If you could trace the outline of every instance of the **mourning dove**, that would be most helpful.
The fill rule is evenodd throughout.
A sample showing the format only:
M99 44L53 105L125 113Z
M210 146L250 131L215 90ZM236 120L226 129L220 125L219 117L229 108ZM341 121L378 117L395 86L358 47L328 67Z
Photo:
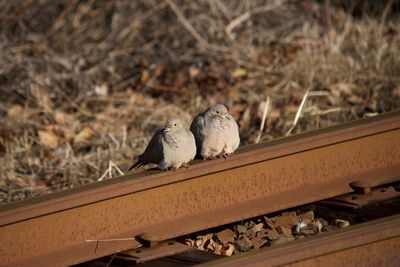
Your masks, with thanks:
M217 104L208 108L207 110L198 114L191 123L190 131L191 130L195 137L197 149L197 155L201 156L204 159L212 159L218 156L227 158L231 154L238 148L240 141L238 125L235 120L228 112L226 107L221 104Z
M154 134L145 150L143 154L139 155L138 161L129 168L129 170L151 163L155 163L159 169L167 170L170 169L175 170L183 166L187 167L189 162L194 159L196 152L196 148L194 136L189 130L184 128L183 122L177 118L169 118L165 124L165 128L159 130Z

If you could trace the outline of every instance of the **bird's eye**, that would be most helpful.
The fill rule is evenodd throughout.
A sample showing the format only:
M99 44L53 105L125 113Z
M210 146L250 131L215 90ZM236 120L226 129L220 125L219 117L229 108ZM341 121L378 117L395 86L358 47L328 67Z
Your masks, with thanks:
M221 112L217 111L215 112L218 114Z
M176 124L172 125L175 127L178 125Z

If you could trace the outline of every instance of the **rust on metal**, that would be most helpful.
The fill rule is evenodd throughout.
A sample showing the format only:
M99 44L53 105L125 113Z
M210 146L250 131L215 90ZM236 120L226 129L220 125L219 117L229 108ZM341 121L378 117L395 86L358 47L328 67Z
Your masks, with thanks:
M181 243L171 240L167 241L160 242L156 247L149 247L151 248L144 247L119 253L116 258L124 259L125 260L132 261L136 263L143 263L148 261L165 257L177 254L191 250L194 250L195 248L187 246Z
M149 171L112 179L72 190L25 201L0 208L0 265L53 266L74 264L140 246L137 240L109 242L86 242L85 240L100 240L114 238L127 238L139 235L150 236L153 242L169 239L181 235L259 215L351 192L350 183L357 181L377 185L397 178L400 171L400 111L368 119L243 148L227 160L214 160L191 165L190 169L173 172Z
M356 192L334 197L321 202L324 204L335 206L339 206L349 208L356 209L379 202L386 200L400 197L400 192L396 191L392 185L387 187L367 188L370 190L366 191L364 189L363 193L358 193Z
M314 237L287 243L237 256L214 261L202 266L280 266L284 265L293 266L397 266L400 261L400 215L388 217L335 231L318 235Z

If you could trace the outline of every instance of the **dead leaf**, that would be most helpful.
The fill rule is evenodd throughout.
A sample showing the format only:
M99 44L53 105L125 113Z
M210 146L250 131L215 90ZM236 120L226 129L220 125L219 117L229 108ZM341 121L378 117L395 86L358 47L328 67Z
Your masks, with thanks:
M56 123L61 124L68 124L72 122L73 121L73 117L69 114L62 111L55 111L54 116L54 120L55 118Z
M330 90L333 96L334 95L336 97L344 96L353 94L353 90L355 89L356 85L352 83L348 83L340 82L338 83L336 83L330 86L329 87Z
M174 85L174 86L179 88L184 86L185 85L189 82L189 75L187 71L180 71L182 72L178 72L175 78Z
M14 105L10 108L7 110L7 115L12 118L15 119L19 118L21 115L23 111L23 107L21 105L15 104L17 105Z
M248 106L245 110L240 121L240 124L241 130L247 130L250 126L251 115L252 105L248 105Z
M96 95L105 96L109 95L108 94L109 89L107 84L105 83L104 83L100 85L96 85L94 88L94 91Z
M190 66L189 69L189 74L191 78L192 79L196 78L199 74L200 76L201 70L199 68L192 66Z
M277 84L279 80L277 76L273 75L267 77L263 80L263 84L266 86L273 86Z
M247 70L242 68L238 68L234 70L231 74L232 77L235 78L239 78L243 77L247 75Z
M32 84L31 87L31 92L32 94L35 98L37 103L41 106L47 110L52 110L53 106L54 108L54 104L53 102L50 98L49 95L48 90L36 84Z
M90 139L95 135L95 133L90 127L86 127L78 133L74 138L74 143L81 143L86 142Z
M146 83L148 80L150 76L150 75L149 71L145 70L143 70L141 74L141 78L140 78L142 83Z
M51 148L55 148L58 147L59 143L59 139L58 135L51 130L39 130L38 133L40 142L45 145Z
M347 102L349 102L351 104L360 104L364 101L362 97L358 96L353 94L346 98Z

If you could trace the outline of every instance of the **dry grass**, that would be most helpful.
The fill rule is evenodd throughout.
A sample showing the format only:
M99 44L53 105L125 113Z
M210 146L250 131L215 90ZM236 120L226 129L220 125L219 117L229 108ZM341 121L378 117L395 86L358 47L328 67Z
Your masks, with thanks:
M39 1L4 1L0 3L0 115L0 201L4 203L48 192L95 181L109 169L109 163L113 162L123 170L144 148L152 132L161 125L168 115L181 116L189 123L192 116L210 104L221 102L227 105L240 124L243 144L272 139L289 132L296 133L397 109L400 105L400 28L399 3L393 0L380 5L364 1L349 7L346 1L268 1L238 1L206 0L191 2L173 0L161 1L55 1L43 0ZM118 173L115 168L110 168L113 176ZM307 91L308 95L301 106L302 100Z

